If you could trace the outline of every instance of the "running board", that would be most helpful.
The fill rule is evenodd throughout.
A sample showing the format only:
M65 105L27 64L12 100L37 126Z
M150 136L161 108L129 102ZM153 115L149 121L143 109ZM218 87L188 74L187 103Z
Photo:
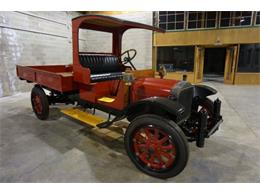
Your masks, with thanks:
M60 111L64 114L72 118L80 121L94 127L101 123L105 122L106 120L106 119L90 114L83 111L79 109L75 108L67 108L65 109L61 109Z
M102 122L96 125L97 127L102 128L106 128L113 124L113 121L106 121Z
M111 103L115 101L115 99L114 98L106 97L101 97L103 98L99 98L98 101L104 102L107 103Z

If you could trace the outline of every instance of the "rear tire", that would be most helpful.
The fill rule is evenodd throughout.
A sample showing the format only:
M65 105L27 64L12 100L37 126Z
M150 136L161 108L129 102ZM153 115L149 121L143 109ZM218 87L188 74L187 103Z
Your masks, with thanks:
M157 115L145 114L146 115L139 116L132 121L127 129L124 139L125 146L128 156L138 169L145 173L154 177L160 178L164 179L176 176L184 169L187 163L189 155L189 150L186 138L181 130L176 123L164 118Z
M37 85L32 89L31 94L31 102L33 110L38 119L42 120L46 120L48 118L49 114L49 104L48 99L44 91L40 86Z

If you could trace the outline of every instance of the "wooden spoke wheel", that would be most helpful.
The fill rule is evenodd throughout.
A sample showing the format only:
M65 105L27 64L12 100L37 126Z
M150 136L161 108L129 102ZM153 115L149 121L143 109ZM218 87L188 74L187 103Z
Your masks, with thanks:
M31 95L31 102L33 110L36 116L41 120L46 120L48 118L49 114L49 106L48 99L45 93L41 87L36 85L32 90Z
M142 127L138 130L137 130L133 138L133 143L135 155L139 157L139 158L144 164L153 169L156 169L161 170L159 169L169 168L174 162L176 155L176 150L175 145L169 136L169 135L165 134L162 130L153 125L150 125Z
M127 130L125 136L125 144L127 152L130 158L137 168L149 175L156 177L163 178L167 178L175 176L181 172L185 168L188 158L189 153L187 144L186 139L183 133L179 127L173 122L162 117L155 115L146 114L138 117L132 121Z

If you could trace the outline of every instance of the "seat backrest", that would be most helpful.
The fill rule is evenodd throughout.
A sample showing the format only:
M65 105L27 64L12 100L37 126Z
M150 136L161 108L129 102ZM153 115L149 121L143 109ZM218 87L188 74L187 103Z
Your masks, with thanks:
M105 73L122 72L122 67L119 63L118 57L117 57L113 55L91 54L80 54L79 56L80 62L82 66L90 69L92 75L93 74L101 74Z

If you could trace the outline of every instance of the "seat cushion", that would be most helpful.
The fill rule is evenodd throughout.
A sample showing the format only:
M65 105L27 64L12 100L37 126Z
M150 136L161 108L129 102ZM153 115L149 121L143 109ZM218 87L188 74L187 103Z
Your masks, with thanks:
M108 73L96 74L92 74L91 77L91 81L94 82L98 82L110 80L119 80L123 78L123 73L121 72L115 72L113 73Z
M122 67L119 63L118 57L112 55L92 54L80 54L79 56L80 62L82 66L90 69L91 73L91 75L94 74L115 73L113 72L122 72Z

